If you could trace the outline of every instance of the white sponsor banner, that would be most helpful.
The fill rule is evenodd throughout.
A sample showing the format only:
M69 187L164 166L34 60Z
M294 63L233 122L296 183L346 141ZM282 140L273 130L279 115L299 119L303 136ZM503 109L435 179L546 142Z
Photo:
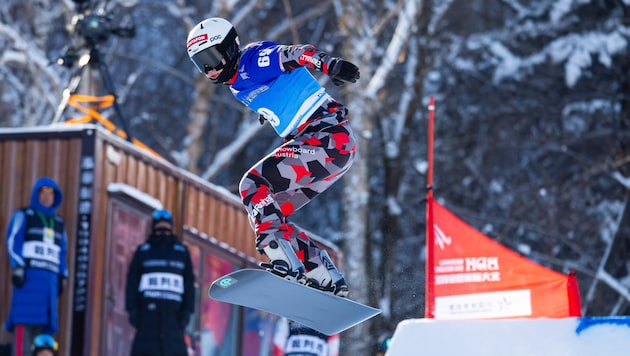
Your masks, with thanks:
M168 291L183 294L184 288L183 281L183 277L177 274L164 272L154 272L152 273L147 273L142 275L139 286L139 291L151 290Z
M22 253L24 258L44 260L58 265L60 261L59 257L60 253L60 247L54 244L48 243L41 241L25 241L23 245Z
M521 290L479 293L451 296L435 297L435 319L441 320L498 318L509 317L524 317L532 314L531 299L531 291L528 289Z

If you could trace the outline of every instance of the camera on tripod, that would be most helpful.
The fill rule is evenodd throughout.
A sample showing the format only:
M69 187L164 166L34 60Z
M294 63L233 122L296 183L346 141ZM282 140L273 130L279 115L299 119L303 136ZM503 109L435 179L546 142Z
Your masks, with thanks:
M81 36L86 40L88 44L94 44L105 41L111 34L121 37L126 37L130 38L135 36L135 28L133 25L128 27L116 27L112 19L106 15L102 14L78 14L73 17L71 25L72 32Z
M96 45L107 40L110 35L130 38L135 36L135 27L132 22L127 21L128 25L124 26L118 25L110 16L106 14L103 8L96 11L90 10L90 0L73 0L77 8L77 14L73 16L71 22L67 25L67 29L70 34L83 38L84 42L84 46L91 50L95 49ZM64 54L57 58L57 63L70 68L74 66L79 57L79 51L73 46L69 46L64 50Z
M55 123L60 121L67 106L72 103L71 99L79 87L85 66L96 69L100 75L105 94L114 96L113 107L119 119L127 138L130 142L133 138L128 128L120 106L118 102L113 82L106 63L102 60L98 44L105 41L111 35L122 37L133 37L135 33L135 27L132 21L128 21L124 18L120 21L115 21L105 13L105 5L96 10L90 6L90 0L73 0L77 8L77 14L73 16L72 22L66 27L73 39L82 38L83 40L80 46L76 47L72 45L66 47L64 53L57 58L57 63L71 69L78 63L67 86L63 91L61 101L51 122ZM98 120L108 120L100 116L90 114L86 117ZM131 24L123 27L121 23Z
M89 9L90 5L90 0L73 0L77 7L78 14L74 16L69 27L71 33L76 33L85 39L87 43L92 45L106 40L111 34L121 37L131 37L135 36L135 26L132 24L128 26L116 26L112 18L106 15L103 8L94 12Z

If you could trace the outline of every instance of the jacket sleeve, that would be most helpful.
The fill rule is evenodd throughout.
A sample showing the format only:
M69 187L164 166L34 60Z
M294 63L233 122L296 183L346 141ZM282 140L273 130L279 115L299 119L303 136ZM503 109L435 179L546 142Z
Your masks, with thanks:
M60 243L60 255L59 274L64 277L66 278L68 277L67 264L67 237L65 229L62 233L62 235Z
M129 268L127 275L125 295L125 308L129 314L135 311L138 307L137 302L138 298L138 288L140 275L139 254L139 250L137 249L134 254L131 262Z
M184 293L182 307L182 311L189 315L193 314L195 311L195 277L194 273L191 259L190 254L187 247L185 250L185 256L184 283Z
M25 265L22 252L26 228L26 215L22 210L18 210L13 215L8 226L7 238L6 241L8 254L11 268L13 269L17 267L24 267Z
M280 61L285 72L289 72L299 67L307 67L321 72L325 74L329 74L329 69L336 58L316 49L316 47L310 44L299 44L295 45L286 45L280 46Z

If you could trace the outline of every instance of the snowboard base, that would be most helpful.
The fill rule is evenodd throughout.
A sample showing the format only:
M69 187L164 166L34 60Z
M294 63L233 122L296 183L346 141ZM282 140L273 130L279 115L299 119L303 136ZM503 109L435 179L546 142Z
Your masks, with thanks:
M299 323L327 335L337 334L381 313L381 310L369 306L284 279L265 270L248 268L235 271L219 278L213 282L209 289L208 293L211 298L228 303L251 308L271 313Z

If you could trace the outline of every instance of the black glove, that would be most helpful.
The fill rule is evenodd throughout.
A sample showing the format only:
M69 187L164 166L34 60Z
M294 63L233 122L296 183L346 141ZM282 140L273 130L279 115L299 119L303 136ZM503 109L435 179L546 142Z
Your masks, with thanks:
M58 285L57 283L58 291L58 295L61 295L65 289L67 283L66 278L62 275L58 275Z
M12 282L15 287L20 288L24 285L25 281L25 271L23 267L17 267L12 270Z
M358 67L352 63L345 60L341 58L335 58L330 65L328 70L328 74L332 80L334 84L338 86L342 85L346 82L350 82L355 83L360 77L360 73Z

